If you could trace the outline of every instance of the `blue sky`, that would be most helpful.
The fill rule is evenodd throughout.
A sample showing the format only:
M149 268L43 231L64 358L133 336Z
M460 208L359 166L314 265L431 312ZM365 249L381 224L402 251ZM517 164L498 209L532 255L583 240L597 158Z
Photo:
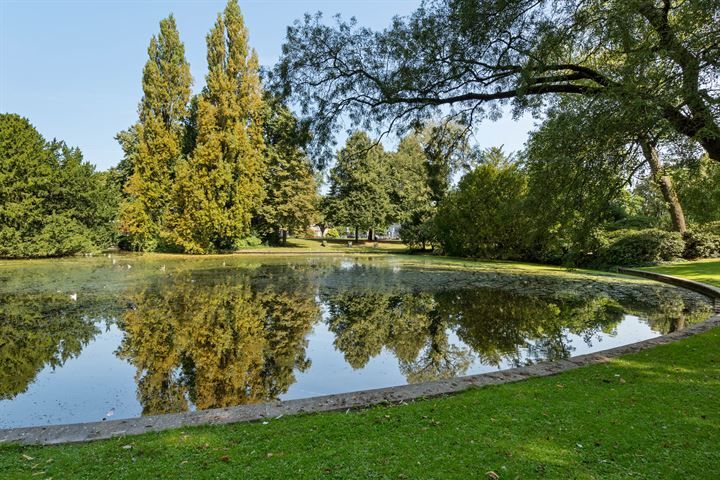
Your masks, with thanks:
M196 92L202 88L206 71L205 37L226 0L194 0L172 1L146 0L0 0L0 112L12 112L27 117L47 139L57 138L81 149L86 159L104 170L121 160L122 152L114 139L115 133L135 123L137 105L142 95L140 80L149 40L159 29L158 22L172 12L175 16L195 82L193 87ZM321 11L328 17L339 12L344 17L355 16L361 24L378 29L387 26L394 15L409 15L420 3L415 0L239 0L250 34L250 42L258 52L262 66L272 66L279 57L287 26L307 12ZM521 148L532 122L528 117L516 123L508 117L496 122L486 122L478 126L475 141L483 147L504 145L507 152Z

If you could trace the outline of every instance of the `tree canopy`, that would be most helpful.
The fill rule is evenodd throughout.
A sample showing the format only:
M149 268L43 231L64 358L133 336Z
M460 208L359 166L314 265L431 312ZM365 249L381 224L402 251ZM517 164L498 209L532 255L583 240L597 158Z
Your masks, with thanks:
M716 28L720 5L714 0L671 1L635 0L624 1L576 0L429 0L408 18L396 18L387 29L377 32L339 19L335 25L325 25L320 13L290 27L277 72L278 86L287 94L293 96L310 117L320 140L328 139L344 118L363 126L413 123L446 107L468 125L478 118L498 116L502 105L511 101L516 113L526 110L536 111L563 94L607 99L616 102L641 124L661 123L680 135L699 143L713 160L720 161L720 100L716 80L719 73L720 30Z
M90 252L113 245L116 236L114 223L119 199L116 191L105 174L96 172L94 166L85 162L79 149L69 147L63 142L57 141L47 142L27 119L14 114L1 114L0 119L0 257L32 257L57 256Z

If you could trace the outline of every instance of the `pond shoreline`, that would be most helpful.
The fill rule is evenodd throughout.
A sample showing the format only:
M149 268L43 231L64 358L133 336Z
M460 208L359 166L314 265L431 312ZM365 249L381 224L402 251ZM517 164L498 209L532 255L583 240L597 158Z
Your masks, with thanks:
M494 372L415 384L292 400L270 402L257 404L109 421L35 427L25 427L0 430L0 444L16 443L45 445L84 442L166 430L185 426L214 425L242 422L262 421L287 415L356 409L381 404L395 404L456 393L471 388L488 385L510 383L534 377L543 377L578 368L582 366L607 362L614 358L646 349L658 345L670 343L720 326L720 314L716 314L707 320L686 329L650 339L590 354L582 355L559 361L538 363L534 365ZM698 283L675 277L657 278L661 281L665 281L691 290L698 287ZM706 295L713 296L716 304L720 298L716 288L701 284L706 287Z

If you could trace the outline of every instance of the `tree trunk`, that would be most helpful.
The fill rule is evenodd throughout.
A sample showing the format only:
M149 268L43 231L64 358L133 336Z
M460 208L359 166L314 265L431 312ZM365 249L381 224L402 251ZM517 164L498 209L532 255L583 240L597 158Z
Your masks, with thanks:
M370 228L368 232L368 241L373 241L374 239L374 232L373 228Z
M359 240L359 229L356 225L355 230L355 242L358 242Z
M287 229L283 229L282 232L282 244L285 245L287 244L287 239L288 233Z
M668 207L673 226L673 230L683 234L686 230L686 223L683 210L671 177L664 174L663 167L655 144L646 138L642 138L640 141L644 156L649 165L653 179L660 188L664 199Z

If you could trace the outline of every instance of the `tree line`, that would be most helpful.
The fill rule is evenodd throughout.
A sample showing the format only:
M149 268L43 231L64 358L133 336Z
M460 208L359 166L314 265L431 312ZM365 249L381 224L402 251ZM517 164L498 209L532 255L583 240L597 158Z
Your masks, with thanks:
M190 70L174 17L164 19L148 47L137 123L116 135L125 155L117 167L102 173L82 161L81 152L56 141L46 142L24 118L2 114L0 257L56 256L119 245L129 250L201 253L228 251L262 242L280 243L314 223L333 236L341 226L371 239L392 224L399 224L401 239L412 247L463 256L601 265L720 255L720 170L715 143L718 118L716 92L710 79L717 75L718 34L706 20L719 12L716 3L699 0L678 3L635 0L622 5L599 2L509 2L436 0L379 34L353 24L326 25L318 14L290 27L280 61L273 72L262 73L236 0L230 0L206 37L208 70L202 92L193 96ZM508 101L516 113L531 112L542 118L522 151L507 156L499 147L482 151L473 146L469 136L480 118L498 116ZM371 130L397 125L398 145L389 151ZM330 156L330 138L349 120L354 130L341 148ZM319 196L319 185L328 165L327 192ZM287 106L300 105L300 118Z

